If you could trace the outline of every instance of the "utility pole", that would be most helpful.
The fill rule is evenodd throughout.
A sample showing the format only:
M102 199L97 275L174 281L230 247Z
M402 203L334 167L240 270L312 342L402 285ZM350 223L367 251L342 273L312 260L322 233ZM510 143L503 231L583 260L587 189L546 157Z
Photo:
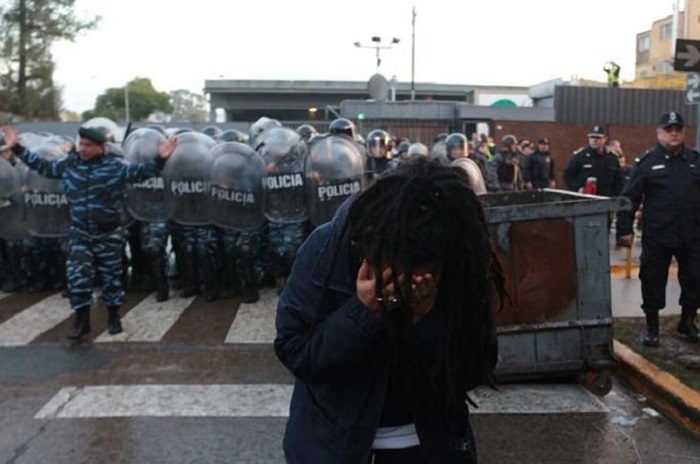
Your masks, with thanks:
M412 16L412 43L411 66L411 100L415 100L415 31L416 13L416 9L413 5Z
M129 92L128 87L129 83L127 82L124 88L125 98L125 122L128 124L130 121L129 96Z

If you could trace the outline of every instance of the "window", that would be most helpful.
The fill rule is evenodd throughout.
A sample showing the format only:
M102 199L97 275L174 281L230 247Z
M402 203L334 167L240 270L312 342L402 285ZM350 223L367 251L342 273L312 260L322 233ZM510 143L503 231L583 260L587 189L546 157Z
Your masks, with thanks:
M643 36L638 39L638 52L644 52L650 49L650 37L648 36Z
M672 29L672 25L673 24L669 23L662 26L661 25L660 34L660 38L663 40L671 38L673 33Z

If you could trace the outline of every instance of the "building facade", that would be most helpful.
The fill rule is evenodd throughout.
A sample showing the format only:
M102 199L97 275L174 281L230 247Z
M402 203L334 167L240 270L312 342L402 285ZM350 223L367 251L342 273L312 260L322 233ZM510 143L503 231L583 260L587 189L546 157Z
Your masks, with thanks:
M676 0L674 7L679 9L678 13L654 21L649 30L638 33L636 38L635 87L658 88L685 88L685 74L674 71L673 67L675 38L682 38L700 41L700 0L685 0L684 11L680 11L680 0ZM678 19L674 29L674 18Z

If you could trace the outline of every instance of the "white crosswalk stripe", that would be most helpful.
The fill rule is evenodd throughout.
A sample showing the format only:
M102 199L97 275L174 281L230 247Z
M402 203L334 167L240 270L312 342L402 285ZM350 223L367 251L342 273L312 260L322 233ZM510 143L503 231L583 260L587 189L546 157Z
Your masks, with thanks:
M40 335L69 318L73 313L68 299L62 297L59 292L29 307L18 313L0 325L0 346L19 346L29 344Z
M265 289L260 291L260 298L258 302L251 304L242 304L239 308L233 323L225 339L225 343L273 343L276 334L275 319L278 298L276 289Z
M36 419L100 418L113 417L288 417L293 386L286 384L229 384L225 385L117 385L74 387L64 387L35 414ZM610 411L607 406L579 385L503 385L496 391L483 387L470 394L479 407L472 410L472 414L554 414L565 413L588 414L605 414Z
M191 305L195 298L171 298L165 302L156 302L154 293L149 295L124 314L122 318L123 333L116 335L110 335L105 331L95 338L95 343L160 342L167 333L173 328L187 308ZM70 307L69 300L55 294L19 312L0 325L0 346L20 346L29 344L40 335L52 329L72 316L73 312ZM260 293L260 300L252 304L241 304L222 344L271 344L275 337L275 317L278 297L275 289L262 289ZM7 294L0 294L0 300Z
M152 293L129 311L122 319L123 333L116 335L110 335L105 331L96 338L95 342L99 343L120 342L157 342L161 340L195 298L172 298L165 302L157 302L155 298L156 294Z
M34 417L38 419L103 417L135 417L139 416L162 417L287 417L292 389L292 385L263 384L240 385L117 385L62 388Z

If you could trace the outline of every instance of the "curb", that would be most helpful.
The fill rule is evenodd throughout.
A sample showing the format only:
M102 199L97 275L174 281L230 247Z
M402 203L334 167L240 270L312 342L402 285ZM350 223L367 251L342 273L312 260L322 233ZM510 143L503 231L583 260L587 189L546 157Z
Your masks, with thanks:
M697 438L700 438L700 393L690 388L672 375L653 364L621 342L613 339L613 347L614 355L619 362L617 369L619 374L641 393L666 416L688 431Z

